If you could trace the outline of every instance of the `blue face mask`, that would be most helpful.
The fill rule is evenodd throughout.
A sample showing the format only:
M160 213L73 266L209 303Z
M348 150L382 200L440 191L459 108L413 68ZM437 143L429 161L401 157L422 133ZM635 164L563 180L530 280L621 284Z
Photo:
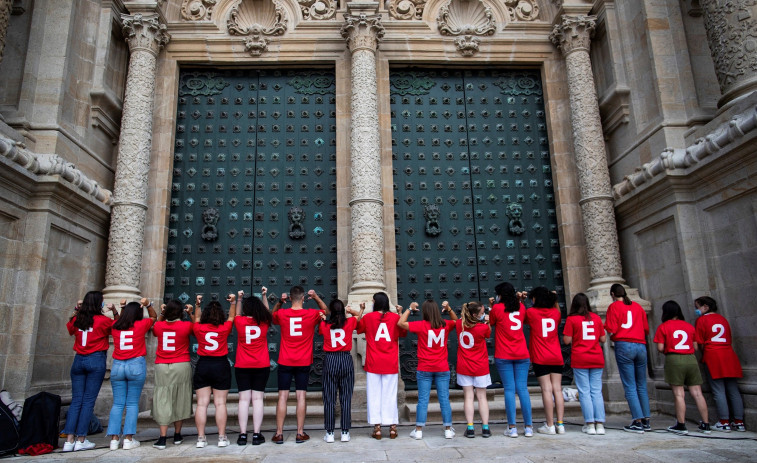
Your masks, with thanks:
M101 309L104 309L106 305L104 301L103 301L101 305Z
M696 308L695 313L697 317L702 316L702 313L700 309L697 309Z

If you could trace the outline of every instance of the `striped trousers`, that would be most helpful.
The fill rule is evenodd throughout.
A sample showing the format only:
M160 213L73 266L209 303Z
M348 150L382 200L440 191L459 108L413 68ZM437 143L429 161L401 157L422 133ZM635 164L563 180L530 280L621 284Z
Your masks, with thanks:
M337 393L338 391L341 411L341 432L348 432L351 426L351 402L354 384L354 371L353 360L350 352L325 352L323 367L323 391L322 395L324 407L324 427L327 432L334 432L335 426L335 409Z

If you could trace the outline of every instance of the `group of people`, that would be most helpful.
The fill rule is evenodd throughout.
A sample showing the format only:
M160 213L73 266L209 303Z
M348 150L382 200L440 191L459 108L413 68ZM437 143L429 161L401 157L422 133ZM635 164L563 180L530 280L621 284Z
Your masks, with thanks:
M248 419L252 408L252 445L262 445L263 397L271 369L267 338L271 325L280 326L281 340L277 364L278 394L274 443L282 444L288 397L294 380L296 399L296 444L311 439L303 428L307 410L306 393L313 356L313 340L317 330L323 337L323 393L325 442L335 442L335 408L339 398L341 442L350 441L351 401L354 384L354 367L351 355L353 332L366 334L365 366L368 422L373 426L371 437L381 440L387 427L390 440L398 437L398 407L399 339L409 332L417 334L417 369L418 401L412 438L422 440L432 383L436 386L446 439L455 437L449 396L450 370L446 340L453 330L457 333L457 382L464 390L465 437L474 438L474 399L478 399L482 438L491 436L486 388L492 384L486 342L495 331L495 364L503 385L507 420L506 436L517 438L515 396L519 398L526 438L534 433L527 379L530 365L540 385L546 420L536 431L545 434L565 434L562 386L563 359L558 330L562 317L555 293L542 286L522 294L507 282L497 285L490 309L477 301L464 304L459 318L446 300L440 308L432 299L392 311L388 296L380 291L373 296L373 310L366 314L364 302L357 311L336 298L326 305L314 291L295 286L270 309L265 286L260 297L230 294L228 315L217 300L202 306L202 296L197 294L194 306L172 300L161 306L158 314L148 299L124 304L120 312L111 304L105 305L102 292L90 291L76 307L67 325L76 354L71 370L72 398L66 421L64 451L87 450L96 446L85 438L95 402L104 378L110 336L114 340L110 381L114 397L107 430L111 449L131 449L141 445L135 438L140 399L146 375L146 337L151 330L157 341L152 415L160 428L160 437L152 446L164 450L170 425L174 427L173 444L182 444L182 422L192 416L193 391L196 401L197 448L207 447L206 427L208 406L213 398L219 447L228 446L226 401L233 377L228 359L228 336L236 329L237 345L234 368L239 394L239 446L248 444ZM605 414L602 390L605 332L610 333L621 379L633 420L624 430L639 433L651 430L646 378L648 322L644 309L629 299L622 284L610 288L615 301L608 309L605 324L591 308L587 296L580 292L573 298L563 331L563 343L571 345L571 365L585 422L582 431L591 435L605 435ZM743 431L743 405L736 381L742 370L731 346L731 329L712 298L700 297L695 304L699 316L695 328L685 322L681 307L671 300L663 305L662 322L653 340L666 355L665 378L674 391L677 423L667 430L686 434L684 386L688 386L702 416L699 431L710 432L695 349L702 347L720 420L714 429ZM196 337L198 361L193 369L190 362L190 338ZM318 310L303 309L306 296L317 302ZM422 312L422 320L409 321L411 312ZM529 343L523 328L529 327Z

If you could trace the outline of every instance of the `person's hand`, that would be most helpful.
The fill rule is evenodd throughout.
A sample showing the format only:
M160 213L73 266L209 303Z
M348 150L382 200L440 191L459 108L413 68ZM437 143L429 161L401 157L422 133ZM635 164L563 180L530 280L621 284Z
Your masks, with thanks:
M127 300L125 299L121 299L120 301L120 305L122 308L126 306L127 302Z
M524 292L518 292L516 293L516 297L518 300L522 302L523 301L527 298L527 294L524 290Z
M146 298L141 298L140 303L141 306L143 307L147 307L151 305L151 302Z
M347 305L345 308L345 312L356 317L359 313L351 307L351 305Z
M80 309L83 303L83 300L78 300L74 308L74 311L78 312Z
M320 317L324 322L326 319L326 314L324 312L320 312Z
M489 323L489 318L490 320L489 314L486 314L484 317L484 322Z
M364 302L362 302L359 304L361 312L365 310L366 306L366 303Z
M236 301L236 295L233 293L229 293L229 294L226 299L228 302L233 303Z
M186 303L184 311L190 314L193 312L193 308L192 305ZM165 305L162 306L165 307Z
M264 298L267 293L267 289L264 285L261 289L261 293Z
M495 303L496 302L494 297L490 297L489 300L490 307L491 305L492 307Z
M197 296L196 294L196 304L199 305L203 302L202 301L203 296L198 294Z
M237 295L240 300L244 298L244 290L239 290L237 293Z
M398 313L399 314L401 315L403 311L403 307L400 305L396 305L395 307Z
M448 314L451 310L451 308L448 301L447 302L446 300L442 302L442 308L443 312L448 312Z
M418 305L420 305L416 302L412 302L410 305L409 309L414 312L417 311L418 311Z
M308 291L307 296L312 299L313 299L318 296L317 295L316 291L311 289L311 290Z
M282 293L280 298L283 305L287 300L287 293Z
M107 305L107 309L111 311L113 314L117 313L117 311L115 305L112 303L111 303Z
M161 304L161 308L160 306L161 311L161 315L164 315L166 307L166 304Z

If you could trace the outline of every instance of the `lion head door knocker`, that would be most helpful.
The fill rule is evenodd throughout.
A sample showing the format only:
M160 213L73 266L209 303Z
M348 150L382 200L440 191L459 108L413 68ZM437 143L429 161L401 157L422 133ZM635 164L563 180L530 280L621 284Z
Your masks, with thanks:
M516 235L522 235L525 231L525 227L523 222L521 219L523 211L522 205L518 203L509 203L506 210L506 214L509 219L508 227L511 234Z
M426 220L425 231L428 236L437 236L441 234L441 228L439 223L440 211L439 207L434 204L430 204L425 206L424 211L424 216Z
M305 236L305 229L303 223L305 216L304 211L300 208L295 206L289 209L288 214L288 218L290 223L289 228L289 237L294 240L303 239Z
M218 234L217 224L220 217L219 211L214 208L208 208L203 211L202 216L203 224L202 232L201 236L203 240L211 242L217 240L219 235Z

